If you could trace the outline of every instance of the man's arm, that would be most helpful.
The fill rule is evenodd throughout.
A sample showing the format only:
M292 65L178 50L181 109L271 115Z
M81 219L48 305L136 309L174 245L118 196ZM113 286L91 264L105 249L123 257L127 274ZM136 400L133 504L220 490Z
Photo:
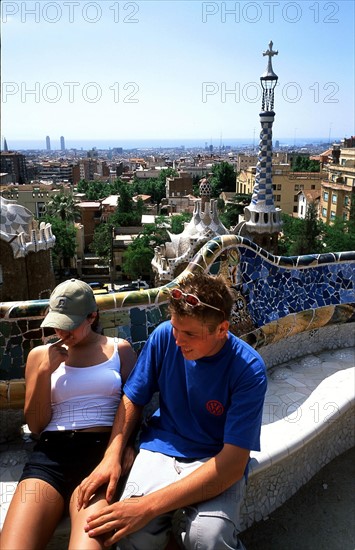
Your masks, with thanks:
M107 483L106 499L109 503L113 499L118 481L121 474L121 465L123 452L130 436L140 419L141 415L142 407L134 404L124 394L116 414L109 443L103 459L88 477L83 480L79 486L78 501L78 509L87 507L90 499L99 487Z
M233 445L225 444L221 452L209 460L185 478L157 491L141 497L134 497L113 504L103 509L99 514L95 514L89 517L86 529L89 535L96 537L114 530L114 535L105 542L111 545L127 535L140 529L157 516L188 505L210 499L218 495L230 487L243 476L249 457L249 451Z

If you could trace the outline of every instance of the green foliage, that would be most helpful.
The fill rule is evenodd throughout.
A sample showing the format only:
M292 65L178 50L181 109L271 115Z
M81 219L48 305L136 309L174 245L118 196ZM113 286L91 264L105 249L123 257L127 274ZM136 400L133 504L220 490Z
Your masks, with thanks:
M76 252L76 230L74 224L61 219L60 217L46 215L44 219L47 223L51 223L52 227L52 231L56 239L55 245L53 249L53 263L56 270L70 265L70 258L74 257Z
M110 184L106 182L96 181L89 181L81 180L77 186L77 191L80 193L85 193L86 200L94 201L105 198L112 194L112 188Z
M135 179L132 185L133 192L140 194L150 195L152 202L160 204L162 198L166 197L166 178L178 175L177 171L172 168L168 168L162 170L156 173L158 174L156 178L150 178L147 180Z
M229 162L223 161L223 162L216 164L212 167L212 175L210 181L212 189L212 197L217 198L222 191L233 192L236 188L236 175L235 171L233 167Z
M323 223L317 219L317 209L314 203L312 202L308 205L305 217L294 242L290 249L291 255L299 255L319 253L323 251L321 239L323 232Z
M123 256L124 261L122 270L130 279L136 279L139 277L143 277L150 278L150 271L151 261L153 258L154 254L150 246L146 244L143 240L137 238L127 249Z
M250 203L252 194L235 194L229 201L226 205L225 203L221 209L220 218L223 224L228 228L233 227L237 225L239 221L239 216L244 213L244 208Z
M294 172L319 172L320 170L320 165L319 161L314 160L310 160L310 159L311 158L298 155L294 161L293 163L292 170Z
M159 245L163 244L167 239L167 234L165 229L154 224L146 224L137 238L129 246L123 255L123 271L129 278L134 279L142 276L151 279L151 262L154 256L154 248Z
M171 233L175 234L179 234L183 232L185 222L189 222L192 218L192 214L186 212L178 215L175 215L170 218L171 222Z
M336 218L332 224L325 226L325 233L323 241L324 245L324 252L338 252L355 250L355 225L353 220L344 221L340 218Z
M71 222L79 221L81 218L80 210L71 194L65 194L63 191L53 196L54 197L46 204L46 214L51 217L59 217L62 221L66 221Z
M90 250L96 255L100 257L101 262L104 264L108 264L111 258L111 251L112 241L111 243L112 235L112 225L108 223L103 223L98 225L95 229L92 242L89 246Z

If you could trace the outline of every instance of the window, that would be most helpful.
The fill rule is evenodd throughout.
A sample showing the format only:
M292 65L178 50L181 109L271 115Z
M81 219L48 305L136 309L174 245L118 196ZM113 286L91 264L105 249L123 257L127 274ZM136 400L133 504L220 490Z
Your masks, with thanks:
M300 215L303 216L303 211L304 209L303 204L300 209Z
M298 209L298 207L296 206L293 207L293 212L296 213L297 213Z
M324 192L323 195L323 199L326 203L327 202L329 197L329 193L328 192Z
M311 185L311 190L315 190L315 185L313 185L315 184Z
M36 215L38 218L42 218L45 214L46 210L46 207L45 202L36 202Z
M349 195L348 197L347 194L344 198L344 205L347 206L349 205L350 201Z
M326 208L323 208L322 211L322 217L326 218L327 216L327 212Z
M332 204L337 204L337 196L336 194L332 194Z
M333 220L336 218L336 213L332 211L331 211L330 215L330 219Z
M275 200L278 202L282 201L281 200L281 195L275 195Z
M297 202L298 200L298 195L294 195L294 202Z
M299 191L299 185L297 184L295 184L294 189L294 191Z
M280 191L281 191L281 186L282 188L281 184L277 184L277 190Z

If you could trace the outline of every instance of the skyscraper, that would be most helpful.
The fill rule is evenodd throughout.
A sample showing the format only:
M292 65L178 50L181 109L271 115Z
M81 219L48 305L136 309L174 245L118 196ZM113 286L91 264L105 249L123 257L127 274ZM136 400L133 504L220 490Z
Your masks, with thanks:
M46 136L46 150L49 151L51 150L50 137L48 136Z
M64 136L61 136L60 139L60 147L61 151L64 151L65 149L65 141Z

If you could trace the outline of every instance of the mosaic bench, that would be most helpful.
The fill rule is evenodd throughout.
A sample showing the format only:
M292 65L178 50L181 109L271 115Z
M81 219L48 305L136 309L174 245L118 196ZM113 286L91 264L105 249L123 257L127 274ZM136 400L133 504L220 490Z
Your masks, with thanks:
M280 506L328 462L354 445L354 418L355 346L345 348L351 341L355 326L351 324L339 329L328 329L322 337L327 339L330 349L325 351L324 346L314 345L312 354L287 361L268 368L269 385L266 397L261 438L263 451L251 453L250 473L241 515L241 530L245 529L257 521L267 518L270 513ZM1 480L0 485L0 529L19 476L33 443L28 434L14 443L2 444L0 463ZM52 542L55 548L55 543L67 538L69 531L69 521L66 517L58 527ZM304 344L304 337L298 337L294 345ZM288 342L288 346L283 345L285 352L293 342ZM331 349L336 343L336 349Z
M235 296L235 304L231 321L231 330L258 350L265 360L269 375L269 384L262 429L262 453L252 453L251 468L246 498L242 512L242 529L265 517L284 502L316 473L321 467L355 444L351 420L354 407L354 384L353 380L355 319L355 252L314 255L286 258L273 256L242 237L230 235L213 239L204 245L182 274L166 286L174 286L185 273L201 270L224 274ZM45 299L29 302L0 304L0 347L1 359L0 406L8 415L1 427L3 435L8 427L13 432L21 425L24 390L23 370L26 356L32 347L50 339L39 327L48 305ZM126 338L139 350L155 327L167 317L167 296L163 287L137 292L114 293L97 297L104 334ZM0 465L2 474L2 518L21 471L29 443L22 442L16 451L5 438Z

